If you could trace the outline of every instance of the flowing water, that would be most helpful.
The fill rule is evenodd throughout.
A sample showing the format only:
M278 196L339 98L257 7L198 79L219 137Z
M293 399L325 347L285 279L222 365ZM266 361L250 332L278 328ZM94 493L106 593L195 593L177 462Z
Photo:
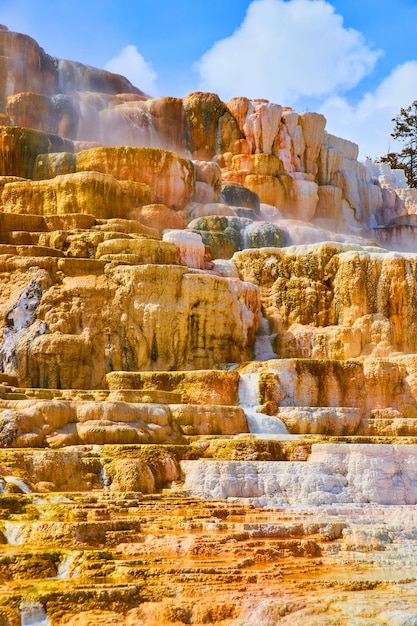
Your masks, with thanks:
M50 626L50 622L45 611L43 607L39 602L33 601L27 600L29 601L22 601L19 608L20 610L21 626Z
M74 577L74 566L76 562L78 557L78 553L74 553L64 557L60 563L57 570L56 579L68 579Z
M239 389L239 404L245 412L250 433L259 434L289 436L289 433L283 421L274 416L270 416L259 412L260 401L259 394L259 373L255 372L256 373L240 374Z
M23 493L28 493L26 494L32 493L31 489L28 486L24 481L14 476L9 475L11 476L7 476L3 477L3 480L7 483L12 484L19 488Z
M262 314L260 325L255 339L254 350L254 359L257 361L264 361L278 358L273 348L274 343L277 335L276 333L271 333L270 324L269 320Z

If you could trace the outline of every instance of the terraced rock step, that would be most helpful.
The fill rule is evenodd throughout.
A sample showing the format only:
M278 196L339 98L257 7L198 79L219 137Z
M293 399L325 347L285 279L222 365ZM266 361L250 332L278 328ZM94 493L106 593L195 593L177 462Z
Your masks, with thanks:
M357 145L326 133L324 116L242 96L223 103L216 94L192 93L182 98L150 98L121 76L48 56L30 37L0 28L0 626L178 626L182 624L233 626L409 626L417 621L417 372L415 212L411 190L395 190L405 179L384 164L360 164Z
M310 456L305 461L241 461L200 459L180 462L185 479L184 488L187 493L204 498L220 498L248 502L261 506L284 508L298 506L313 506L367 502L374 504L399 505L417 505L417 445L363 444L329 444L312 444Z
M384 507L366 508L362 506L283 511L263 509L222 500L208 502L169 494L145 496L132 493L95 492L90 494L66 493L51 495L0 496L3 532L10 540L0 546L0 614L12 624L19 624L23 612L42 612L49 624L142 624L215 623L240 624L247 620L264 619L267 624L278 618L289 624L313 614L319 619L336 611L343 620L347 613L346 597L353 603L362 589L372 590L372 602L367 603L368 616L363 623L383 623L371 607L376 598L388 609L406 611L416 609L413 581L407 579L417 566L411 549L416 543L414 508L400 507L394 519ZM309 593L310 605L306 614L300 597L300 588ZM358 604L358 614L364 611Z

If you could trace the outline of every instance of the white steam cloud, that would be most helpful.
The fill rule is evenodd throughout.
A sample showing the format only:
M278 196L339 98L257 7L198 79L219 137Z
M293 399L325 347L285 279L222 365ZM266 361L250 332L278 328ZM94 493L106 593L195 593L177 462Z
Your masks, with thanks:
M105 69L111 72L121 74L127 78L137 87L146 93L153 96L157 95L156 81L158 76L151 64L145 60L134 45L129 45L122 49L120 53L106 64Z

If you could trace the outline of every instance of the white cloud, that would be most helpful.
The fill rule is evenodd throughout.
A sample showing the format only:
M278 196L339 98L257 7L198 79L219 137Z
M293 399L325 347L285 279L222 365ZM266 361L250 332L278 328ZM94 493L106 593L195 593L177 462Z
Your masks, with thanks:
M327 119L327 130L333 134L352 140L359 145L361 158L368 156L373 158L383 156L390 149L395 151L400 146L389 136L393 129L392 118L399 114L401 108L405 108L417 99L417 61L409 61L396 67L389 76L385 78L375 90L364 95L362 99L356 104L351 106L344 97L332 97L326 100L320 109Z
M224 101L234 96L244 95L253 98L266 98L283 105L296 107L306 97L324 98L336 93L342 93L358 84L363 77L372 71L380 52L370 49L360 32L343 27L343 18L335 12L334 7L324 0L254 0L250 5L243 23L231 36L216 43L195 65L200 74L200 89L217 92Z
M127 78L137 87L149 95L156 95L157 91L156 84L157 74L152 67L152 65L146 61L134 45L129 45L122 49L120 53L106 64L105 69L114 73L121 74Z

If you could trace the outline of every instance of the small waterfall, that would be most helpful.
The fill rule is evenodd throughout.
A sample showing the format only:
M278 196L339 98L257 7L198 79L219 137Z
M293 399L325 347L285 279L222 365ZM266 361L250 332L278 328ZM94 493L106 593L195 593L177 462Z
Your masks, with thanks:
M275 434L284 435L288 435L289 433L284 423L278 418L260 413L248 407L243 407L246 415L249 431L254 434L266 434L271 435Z
M159 136L154 125L154 118L144 104L142 106L138 105L136 107L135 114L129 119L132 126L133 135L135 135L138 146L158 147L160 144Z
M105 468L105 464L104 464L102 459L101 458L101 450L102 446L97 444L93 444L91 447L91 452L97 455L99 458L101 462L101 467L99 475L99 479L100 481L101 487L104 491L108 490L108 480Z
M155 127L153 117L146 107L145 103L128 102L111 109L107 108L100 112L101 137L105 139L105 143L112 145L125 145L143 147L158 147L161 142Z
M6 521L4 524L3 533L6 538L9 545L22 545L24 542L25 544L26 534L23 532L27 525L23 522L10 522Z
M74 577L74 565L78 557L78 553L74 553L66 556L63 558L58 567L56 577L58 579L68 579Z
M259 382L260 376L258 372L254 372L252 373L240 373L239 387L238 391L239 405L243 407L252 407L260 405L259 390Z
M108 484L106 471L104 465L102 465L102 467L100 471L100 480L101 486L104 491L107 491L108 489Z
M259 393L259 382L260 376L258 372L246 374L240 374L239 389L239 405L244 409L247 420L249 431L254 434L281 435L290 435L284 423L278 417L270 416L258 412L260 402Z
M259 361L264 361L279 358L273 349L273 344L276 338L277 334L270 331L270 322L262 313L261 316L260 326L256 335L254 347L254 360Z
M29 600L25 601L25 600L21 602L19 608L20 612L21 626L50 626L50 622L44 609L40 602L33 601Z
M30 328L33 339L37 336L44 334L46 330L46 324L36 319L37 310L42 296L42 287L33 279L29 286L26 287L20 295L18 301L14 304L12 309L6 314L6 327L3 332L2 341L0 338L0 366L3 372L13 375L17 375L16 366L16 352L17 346L24 336L26 336Z
M6 476L4 476L3 479L6 483L12 484L19 488L23 493L28 493L26 494L32 493L31 489L28 486L24 481L14 476L10 475Z

